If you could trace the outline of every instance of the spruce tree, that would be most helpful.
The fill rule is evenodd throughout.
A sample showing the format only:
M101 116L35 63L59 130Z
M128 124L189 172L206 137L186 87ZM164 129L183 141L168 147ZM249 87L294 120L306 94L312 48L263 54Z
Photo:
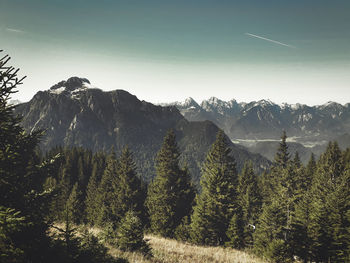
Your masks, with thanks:
M291 227L291 233L292 237L291 244L294 254L300 258L303 262L307 262L311 261L312 257L311 252L311 240L309 235L310 219L310 214L312 210L312 206L313 198L310 191L306 191L303 196L301 200L299 200L295 207L294 218Z
M287 242L287 235L286 231L284 227L287 223L287 219L283 210L281 210L281 206L277 200L275 200L270 203L263 206L262 214L260 215L258 223L256 226L256 230L254 234L254 248L258 254L262 255L269 259L273 260L273 262L290 262L292 259L292 255L291 250ZM276 261L277 257L280 260Z
M203 168L203 173L201 179L201 184L202 190L199 196L197 196L197 200L192 217L191 229L192 227L191 236L193 241L198 244L215 245L223 244L228 240L226 233L230 222L233 216L236 212L238 200L237 199L237 188L238 182L235 161L231 154L231 150L228 145L225 135L222 131L219 131L216 139L208 153Z
M239 199L239 204L242 210L242 218L244 226L244 246L253 246L253 233L255 225L259 216L262 204L262 198L259 191L258 184L258 179L253 170L253 166L252 162L246 162L239 177L239 185L238 190L239 194L238 201Z
M280 167L285 168L287 165L290 158L288 150L288 146L286 142L287 136L285 131L283 131L283 133L281 137L281 141L278 148L277 153L276 152L274 163L275 167Z
M276 154L274 167L272 169L270 178L272 179L270 194L267 200L265 200L264 207L257 224L254 236L254 246L256 250L272 260L280 260L280 258L285 257L285 262L291 260L292 256L292 249L291 245L293 238L292 232L293 218L296 204L298 200L298 181L300 181L302 168L300 163L300 169L299 166L298 157L295 158L294 162L289 160L288 148L286 142L286 135L284 131L282 138L282 141ZM281 253L275 251L281 248Z
M296 151L294 155L294 157L292 163L296 168L300 168L302 165L298 151Z
M118 248L124 251L138 251L148 256L151 255L151 250L150 248L144 239L143 226L141 220L133 210L126 211L126 213L123 219L122 219L118 228L116 245L117 244Z
M348 171L344 169L348 166L344 162L343 155L338 147L337 143L329 143L326 152L322 154L318 163L316 172L315 172L310 193L313 197L309 219L308 232L311 244L310 245L312 260L324 262L328 261L335 262L343 262L348 259L349 235L349 220L348 213L350 206L349 179Z
M85 205L86 209L86 219L89 224L94 225L99 212L99 206L98 208L99 202L98 203L99 194L98 187L105 168L105 159L104 154L100 153L98 153L93 156L92 163L92 168L91 175L89 179L86 191Z
M70 221L75 224L78 224L82 222L83 210L81 199L81 195L82 195L81 191L79 189L78 183L75 183L70 194L68 199L66 203L66 209L69 209L70 213Z
M312 153L308 162L306 166L305 175L305 189L309 190L310 189L313 178L316 171L316 164L315 155Z
M240 207L238 207L235 213L232 217L229 224L226 234L229 241L226 242L225 245L233 248L240 249L244 248L245 246L246 240L246 236L244 232L245 228L245 224L242 211Z
M156 176L149 186L146 204L150 218L151 231L166 237L172 237L177 226L179 226L183 217L187 216L190 213L194 192L187 169L181 169L179 165L179 160L180 154L178 148L174 131L170 130L165 137L161 148L157 155L156 164Z
M9 214L13 221L13 232L9 236L1 230L0 242L9 238L10 250L21 252L20 255L14 255L10 262L50 262L52 258L50 252L50 246L49 239L46 235L49 225L46 220L51 196L50 190L46 192L42 189L45 178L51 176L50 168L51 161L41 163L38 154L37 148L42 132L37 130L28 135L20 125L21 118L13 114L14 106L9 104L12 94L16 92L16 87L21 84L24 78L18 78L18 70L7 64L11 58L7 55L0 59L0 179L0 194L1 192L0 204L1 218L5 213ZM8 252L6 246L5 249L1 250L0 261L6 261L1 257ZM10 227L6 222L5 228Z
M118 182L118 176L117 172L118 168L118 163L115 155L114 148L112 148L111 152L107 158L106 163L106 167L102 176L101 181L98 188L98 195L96 200L97 204L98 211L97 216L95 223L100 226L104 226L108 223L113 222L116 224L116 218L112 211L112 208L114 200L114 192L113 194L114 187Z
M141 179L137 176L136 171L136 166L131 152L128 147L125 146L119 159L118 172L118 181L113 180L113 200L111 209L113 214L117 221L120 221L124 217L126 212L131 209L140 217L144 218L144 195L141 188Z

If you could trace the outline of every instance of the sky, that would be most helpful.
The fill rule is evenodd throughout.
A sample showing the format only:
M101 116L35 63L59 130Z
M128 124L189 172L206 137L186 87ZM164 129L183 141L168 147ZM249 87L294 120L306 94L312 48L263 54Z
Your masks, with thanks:
M277 103L303 103L314 105L335 101L344 104L350 101L350 0L247 0L243 1L227 0L138 0L101 0L97 1L87 0L0 0L0 49L11 56L12 65L21 69L20 73L28 77L13 98L28 102L38 90L46 90L58 82L76 76L88 78L93 85L104 90L125 89L140 99L156 103L178 101L191 97L199 102L212 96L225 100L250 101L264 99L269 99Z

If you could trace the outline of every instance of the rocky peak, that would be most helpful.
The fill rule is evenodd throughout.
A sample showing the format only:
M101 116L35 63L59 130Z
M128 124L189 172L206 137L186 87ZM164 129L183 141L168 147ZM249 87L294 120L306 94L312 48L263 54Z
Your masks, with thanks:
M191 97L190 97L186 99L182 106L185 108L189 108L191 107L198 108L200 107L196 101Z
M85 89L90 88L90 82L88 79L84 78L74 77L72 77L67 80L65 81L66 80L61 81L50 88L50 93L60 94L61 93L66 91L67 92L73 92L73 91Z

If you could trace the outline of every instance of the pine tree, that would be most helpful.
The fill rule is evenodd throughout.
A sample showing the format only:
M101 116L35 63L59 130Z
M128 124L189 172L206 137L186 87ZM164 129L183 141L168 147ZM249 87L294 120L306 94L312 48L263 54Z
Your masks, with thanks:
M151 228L153 232L166 237L172 237L177 226L180 225L182 218L186 216L190 213L194 192L193 188L190 182L189 175L186 169L181 169L179 166L179 159L180 155L176 141L176 138L173 130L170 130L165 137L161 148L157 155L156 164L156 176L149 186L146 204L150 218Z
M276 154L274 167L272 169L270 177L272 180L270 194L267 200L265 200L264 207L259 219L254 236L254 246L256 250L272 260L279 261L284 257L285 262L291 260L292 256L292 249L291 245L293 238L292 232L293 218L296 204L298 200L298 188L302 175L302 166L298 160L298 154L294 160L290 162L289 157L288 148L286 142L286 135L284 131L282 138L282 141ZM281 253L275 251L281 248Z
M8 211L15 222L14 235L10 237L12 249L16 251L22 251L18 259L16 254L10 261L14 262L22 260L26 262L37 262L50 261L49 245L49 240L46 235L48 228L48 223L46 220L51 193L43 191L43 184L46 176L51 176L50 167L52 162L40 162L38 155L37 147L42 133L41 131L35 131L28 135L20 125L21 118L13 115L14 106L9 105L8 103L12 94L16 92L16 86L21 85L24 78L18 78L18 70L7 64L11 58L7 55L0 59L0 179L0 190L1 196L0 201L1 211ZM1 250L0 261L3 261L1 256L9 251ZM6 238L9 237L5 232Z
M151 255L151 250L150 248L144 239L143 226L141 220L133 210L126 211L125 217L121 220L117 235L117 244L118 248L124 251L137 251L141 252L145 255Z
M301 168L302 164L300 159L298 151L296 151L293 159L292 164L297 168Z
M192 218L191 228L192 228L191 236L193 241L198 244L215 245L223 244L228 240L226 232L237 207L237 189L238 181L234 159L231 155L231 150L228 146L224 133L219 130L216 140L208 153L204 164L201 182L202 191L197 198L196 204Z
M144 218L144 195L141 188L141 179L137 176L136 171L136 166L131 152L128 147L125 147L122 152L120 159L119 157L118 174L118 181L114 180L112 185L113 189L113 200L111 209L116 221L120 221L124 217L126 212L131 209L140 217Z
M241 174L239 178L239 186L238 188L239 192L239 196L238 198L240 207L241 207L243 212L242 214L243 218L242 218L244 226L244 246L253 246L253 234L254 228L260 213L262 202L262 198L259 191L258 184L258 180L253 170L253 166L252 162L245 163Z
M309 235L310 219L310 214L312 210L312 206L313 198L310 191L306 191L303 196L301 200L300 199L296 205L294 215L294 219L291 226L291 245L293 249L294 254L300 258L303 262L307 262L311 261L312 256L310 250L311 252L311 240Z
M350 207L349 178L348 173L345 169L346 165L343 162L343 155L336 143L329 143L326 152L321 155L313 180L310 193L313 197L309 219L308 229L308 233L311 243L310 248L312 260L317 261L325 262L329 261L334 262L344 262L348 257L349 236L350 236L348 227L349 223L348 212Z
M98 153L93 156L92 163L92 170L87 187L86 192L85 204L86 210L86 219L89 224L93 225L98 222L95 222L98 217L99 209L98 204L99 206L99 194L98 187L102 177L104 169L105 169L105 159L104 154L100 153Z
M113 213L112 209L114 198L113 188L118 182L118 173L117 175L118 167L118 163L116 159L115 153L113 148L106 161L106 167L102 176L101 181L98 188L98 195L96 200L98 209L97 217L95 223L100 226L104 226L108 223L113 222L116 224L116 218Z
M258 254L263 255L269 259L274 260L273 262L289 262L292 258L292 254L290 249L286 241L286 231L284 227L287 223L287 219L284 212L281 208L281 206L277 200L275 200L270 203L263 206L262 214L260 215L258 223L256 226L256 230L254 234L254 248ZM276 258L283 259L277 261Z
M288 146L286 142L287 136L285 131L283 131L283 133L281 137L281 141L279 145L279 147L275 156L275 167L280 167L285 168L287 165L290 159L290 157L288 151Z
M65 206L65 211L67 208L70 212L70 221L71 221L76 224L78 224L82 222L83 209L81 201L80 202L82 193L79 189L78 183L75 183L70 194Z
M236 208L236 213L235 213L230 221L226 234L228 238L229 241L226 242L225 245L233 248L240 249L244 248L245 244L245 232L244 234L245 227L245 223L243 219L243 215L242 211L240 207Z

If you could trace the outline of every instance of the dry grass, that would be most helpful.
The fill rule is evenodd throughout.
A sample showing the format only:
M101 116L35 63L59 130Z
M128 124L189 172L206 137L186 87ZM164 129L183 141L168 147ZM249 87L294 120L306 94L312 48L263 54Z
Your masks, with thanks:
M232 249L228 248L216 247L208 247L198 246L186 243L179 242L175 240L167 239L149 235L145 238L150 240L149 241L154 251L154 255L156 259L161 260L159 262L171 263L176 262L206 263L246 263L250 262L259 263L267 263L262 260L257 258L254 256L247 253Z
M251 254L233 249L229 248L215 247L210 247L198 246L191 244L177 241L172 239L168 239L152 235L146 235L145 238L149 243L152 249L153 257L148 259L139 253L125 252L113 247L109 247L109 253L114 257L127 259L131 263L205 263L267 263L267 262ZM96 228L89 228L89 232L95 235L100 234L100 229ZM56 224L57 227L64 227L60 224ZM54 228L52 232L56 232Z
M198 246L169 239L159 237L152 235L148 235L145 237L148 241L152 248L153 258L151 259L146 259L141 255L137 253L126 253L114 248L110 248L110 252L113 256L125 258L129 260L129 262L146 263L189 263L187 262L194 263L267 263L265 261L245 252L240 251L228 248L216 247L208 247Z

